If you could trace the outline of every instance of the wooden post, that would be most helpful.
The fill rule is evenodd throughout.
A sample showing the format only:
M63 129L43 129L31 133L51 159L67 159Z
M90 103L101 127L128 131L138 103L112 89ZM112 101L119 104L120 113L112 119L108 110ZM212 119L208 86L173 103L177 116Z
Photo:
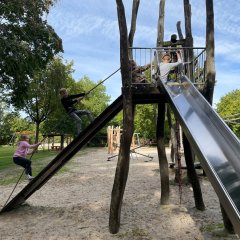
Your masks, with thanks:
M206 80L203 94L208 102L212 105L214 88L215 84L215 77L216 73L215 72L215 50L214 29L214 15L213 4L213 0L206 0Z
M157 146L159 162L160 173L161 187L161 205L165 205L168 204L169 200L169 194L170 190L169 183L169 174L168 163L166 155L164 140L164 134L165 114L165 103L161 103L163 104L158 104L158 110L157 127L156 132L157 142Z
M187 54L185 54L186 58L185 61L190 62L188 70L190 80L192 81L194 80L193 77L194 76L193 71L193 48L192 50L193 45L193 41L191 25L191 6L189 2L189 0L184 0L184 5L185 23L186 41L186 47L189 47Z
M107 131L107 135L108 139L107 137L108 150L108 154L112 154L113 152L113 126L108 126Z
M193 190L195 205L198 210L204 210L205 208L204 201L203 201L201 189L199 181L195 168L193 160L192 155L191 147L189 142L184 133L183 136L184 154L187 168L187 172L188 178L192 186Z
M133 125L134 123L133 118L134 108L132 99L131 82L131 76L129 67L128 44L128 35L126 19L124 6L122 0L116 0L118 17L119 28L120 34L120 52L121 72L122 78L123 114L123 132L121 137L121 141L120 148L114 182L112 191L111 200L109 222L109 229L111 233L116 233L119 231L122 202L127 180L128 176L129 169L130 153L130 149L131 141L133 133Z
M131 146L133 148L135 148L135 134L133 134Z
M61 134L60 138L61 138L60 146L60 150L62 150L64 147L64 134Z
M117 130L116 143L118 148L120 148L120 144L121 134L121 129L119 125L117 128Z

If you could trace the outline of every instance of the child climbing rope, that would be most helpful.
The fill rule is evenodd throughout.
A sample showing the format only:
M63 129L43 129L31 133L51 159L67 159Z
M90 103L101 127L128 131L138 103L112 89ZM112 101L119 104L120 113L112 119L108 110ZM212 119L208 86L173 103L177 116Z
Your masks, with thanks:
M90 122L93 122L94 118L91 112L87 110L77 110L73 105L81 101L86 94L84 93L77 94L73 95L68 95L68 93L66 89L65 88L61 88L59 91L59 93L61 97L61 102L64 108L68 114L72 119L74 119L77 124L77 133L79 134L82 130L82 121L80 117L81 116L86 114Z
M27 135L21 135L20 138L20 142L18 143L18 147L15 152L13 156L13 162L18 165L19 165L26 169L25 170L26 177L28 180L32 180L34 178L32 175L31 160L27 159L26 156L33 153L29 152L29 149L37 149L37 147L42 143L39 143L31 145L28 143L29 139Z

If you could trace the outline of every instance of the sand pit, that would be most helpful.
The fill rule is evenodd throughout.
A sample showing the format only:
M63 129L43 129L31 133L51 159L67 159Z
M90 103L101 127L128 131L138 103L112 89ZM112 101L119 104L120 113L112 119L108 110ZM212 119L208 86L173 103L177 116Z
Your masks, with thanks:
M170 202L169 206L160 206L160 184L159 167L156 148L143 147L137 151L153 157L153 161L148 162L149 158L133 154L131 159L129 175L124 197L121 216L121 225L119 233L114 235L110 234L108 228L109 210L117 158L107 161L109 156L106 148L89 148L84 150L84 154L78 153L67 165L68 171L54 177L30 197L23 206L10 212L0 215L0 240L21 239L27 240L36 239L55 240L74 239L87 240L134 239L138 240L181 239L185 240L216 239L240 239L235 235L224 236L219 228L223 225L218 199L210 183L206 177L201 177L201 184L206 210L202 212L195 209L193 194L190 185L182 185L181 205L180 201L179 186L173 182L174 175L171 170ZM4 204L14 185L0 186L0 208ZM24 180L17 188L16 193L28 183Z

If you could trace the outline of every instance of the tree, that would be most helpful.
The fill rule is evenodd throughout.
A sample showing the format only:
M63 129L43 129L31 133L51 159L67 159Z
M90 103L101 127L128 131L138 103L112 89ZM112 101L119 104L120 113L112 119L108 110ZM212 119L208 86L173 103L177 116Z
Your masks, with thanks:
M0 126L3 120L5 107L5 103L3 102L1 98L0 99Z
M80 109L85 109L89 110L93 113L94 117L99 115L107 108L110 98L111 97L106 94L106 87L102 84L98 85L98 87L94 88L96 85L100 83L101 81L96 82L98 83L94 83L91 79L86 76L85 76L79 80L76 84L75 93L84 92L88 92L93 88L95 89L89 93L78 105L79 110ZM104 128L100 131L99 135L103 134L102 133L106 134L107 130ZM86 117L84 120L83 118L83 124L88 125L89 123Z
M0 125L0 133L1 131L0 140L0 145L8 144L10 141L10 140L15 132L28 131L33 131L33 124L29 121L27 119L21 118L19 113L15 112L11 112L13 113L6 113L4 116Z
M153 109L153 105L148 104L146 105L137 105L136 108L135 122L134 120L135 126L135 132L139 132L142 137L150 139L151 138L155 138L156 132L156 125L154 117Z
M43 70L35 74L29 85L28 92L28 96L27 94L25 101L25 106L24 110L30 118L35 124L36 128L36 142L38 142L39 136L40 124L46 120L51 113L55 110L58 105L59 97L59 90L63 85L66 80L72 72L72 63L64 65L61 58L57 58L50 62L47 66L46 70Z
M75 124L71 118L67 114L61 104L60 98L58 97L53 113L49 115L46 122L44 122L42 129L43 133L47 134L51 132L63 133L68 134L75 134ZM106 88L104 85L100 85L96 88L78 104L75 105L76 108L81 109L87 109L91 111L94 116L98 116L107 106L110 98L106 93ZM94 88L97 85L92 80L85 76L76 82L72 77L69 72L67 79L61 87L64 87L68 89L69 94L75 94L83 92L87 92ZM83 119L83 127L90 123L84 119ZM106 132L106 130L102 130L101 132Z
M134 122L134 126L135 132L140 133L140 137L144 138L145 139L155 139L156 135L156 123L154 117L154 106L151 104L146 104L142 105L137 105L135 111ZM111 125L116 126L120 126L122 127L123 122L123 118L122 111L108 124ZM165 135L165 139L164 144L168 143L170 138L170 131L168 126L167 124L164 130Z
M0 88L9 93L9 101L15 106L22 106L29 83L35 72L45 68L48 62L53 59L54 55L62 51L62 42L51 26L47 24L47 21L43 18L48 13L49 9L53 4L54 0L13 0L9 1L5 0L0 0L0 32L1 36L0 41Z
M74 136L75 131L75 127L74 123L66 113L65 110L62 105L59 96L57 100L56 98L56 102L54 107L54 111L50 114L48 116L46 120L41 125L41 130L42 134L56 133L67 134L73 134ZM70 94L76 93L75 91L76 87L76 83L71 74L68 75L68 76L61 87L67 88Z
M91 110L95 116L99 115L104 110L105 110L108 105L110 98L111 97L106 94L106 87L102 84L96 88L85 98L80 102L79 108ZM91 79L86 76L85 76L79 80L76 84L76 89L78 93L82 91L87 92L94 88L95 86L101 82L101 81L96 82L98 83L94 83Z
M221 117L225 120L228 125L237 136L240 137L240 120L239 115L240 117L240 111L239 107L240 103L240 90L238 89L239 90L234 90L230 92L221 98L219 102L216 105L216 110Z

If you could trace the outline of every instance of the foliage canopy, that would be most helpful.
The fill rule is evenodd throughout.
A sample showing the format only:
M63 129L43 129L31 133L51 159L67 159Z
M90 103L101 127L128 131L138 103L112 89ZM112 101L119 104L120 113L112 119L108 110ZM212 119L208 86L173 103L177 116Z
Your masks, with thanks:
M54 1L50 0L10 0L0 0L0 50L0 87L1 89L11 93L10 102L16 106L21 106L29 84L29 80L33 77L35 71L43 69L51 59L53 59L54 55L62 51L62 41L51 26L47 22L44 18L48 12L50 6L52 6Z
M240 136L240 107L239 109L240 103L240 90L235 90L230 92L221 98L219 102L216 106L217 107L216 110L222 118L226 120L231 120L226 122L228 125L239 138Z

